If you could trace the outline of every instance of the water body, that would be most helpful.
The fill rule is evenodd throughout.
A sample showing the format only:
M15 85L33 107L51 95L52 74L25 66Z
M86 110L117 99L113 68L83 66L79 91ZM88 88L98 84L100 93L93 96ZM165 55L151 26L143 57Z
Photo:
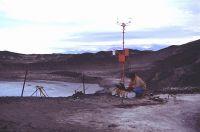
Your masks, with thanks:
M72 83L56 81L50 81L38 80L34 81L30 81L26 82L23 96L31 96L36 90L36 85L43 86L45 90L49 97L65 97L73 95L75 93L75 89L77 91L83 91L83 87L82 83ZM0 81L0 96L21 96L22 89L23 85L23 81ZM86 92L86 94L92 94L98 91L104 89L97 84L85 84ZM36 95L35 93L33 96L37 96ZM39 95L39 91L38 94L36 94Z

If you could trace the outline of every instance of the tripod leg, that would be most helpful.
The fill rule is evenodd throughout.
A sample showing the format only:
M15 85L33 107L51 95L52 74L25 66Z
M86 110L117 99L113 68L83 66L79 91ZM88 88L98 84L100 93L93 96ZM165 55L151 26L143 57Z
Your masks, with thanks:
M46 95L48 98L48 95L45 90L44 88L43 91Z
M40 96L40 97L44 96L45 97L44 93L43 92L41 87L39 88Z
M44 92L44 89L41 89L41 91L45 98L46 97L47 97Z
M32 96L36 93L37 94L38 89L36 89L36 91L30 96Z
M39 89L40 93L40 97L42 97L42 92L41 88Z

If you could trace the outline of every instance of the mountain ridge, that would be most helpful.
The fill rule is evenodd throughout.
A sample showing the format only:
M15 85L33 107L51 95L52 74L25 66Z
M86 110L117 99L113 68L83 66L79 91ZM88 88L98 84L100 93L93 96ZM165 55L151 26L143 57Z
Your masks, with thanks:
M5 51L0 53L0 79L19 78L23 78L24 71L28 68L31 73L31 79L49 79L54 80L58 79L72 81L68 78L74 77L83 73L88 74L89 78L93 77L99 79L97 81L108 78L120 78L120 74L121 66L118 60L117 55L112 55L112 51L102 51L95 53L71 54L21 54ZM126 72L134 71L146 81L149 88L155 91L158 89L165 87L200 87L200 40L196 40L179 46L170 46L166 48L162 49L158 51L151 51L129 50L130 55L127 60L126 67ZM115 52L118 53L123 52L119 50Z

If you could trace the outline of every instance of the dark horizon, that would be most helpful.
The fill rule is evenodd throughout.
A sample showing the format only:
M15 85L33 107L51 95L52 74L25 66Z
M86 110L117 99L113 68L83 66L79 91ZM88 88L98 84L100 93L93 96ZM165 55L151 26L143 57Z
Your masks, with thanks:
M200 41L200 39L199 39L189 42L179 45L167 45L163 46L165 45L154 44L154 46L150 48L144 48L137 46L126 46L124 47L130 49L128 50L144 51L157 51L170 47L175 46L179 46L187 44L192 42L199 41ZM96 54L94 53L105 52L111 52L115 50L116 51L118 51L122 50L122 45L121 47L119 46L114 47L116 48L111 47L113 48L109 48L106 50L100 50L96 51L88 50L79 50L77 51L73 50L69 50L65 52L61 53L46 53L49 54L81 54L88 53L92 53ZM5 50L1 51L0 52L8 52L20 54L25 54L23 53L16 52ZM45 53L39 53L42 54L47 54ZM31 54L33 53L29 53L27 54ZM33 54L35 54L34 52Z

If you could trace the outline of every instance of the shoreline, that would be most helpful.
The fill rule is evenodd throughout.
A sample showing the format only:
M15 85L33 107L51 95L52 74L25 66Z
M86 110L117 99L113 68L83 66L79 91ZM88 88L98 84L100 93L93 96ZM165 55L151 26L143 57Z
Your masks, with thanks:
M149 93L158 94L199 94L200 92L200 87L192 87L186 86L184 87L170 87L162 88L157 90L149 91ZM109 78L105 79L99 77L98 79L94 78L95 79L91 82L86 81L85 83L88 84L96 84L103 88L104 89L96 92L104 93L107 93L111 91L109 89L114 87L117 83L116 78L109 80ZM59 79L55 80L57 79L27 79L26 83L31 82L41 82L43 83L48 82L63 83L75 83L73 84L79 83L83 83L82 81L73 79L69 80ZM4 81L11 82L15 81L18 82L22 82L25 80L23 79L18 78L16 79L0 79L0 81Z

